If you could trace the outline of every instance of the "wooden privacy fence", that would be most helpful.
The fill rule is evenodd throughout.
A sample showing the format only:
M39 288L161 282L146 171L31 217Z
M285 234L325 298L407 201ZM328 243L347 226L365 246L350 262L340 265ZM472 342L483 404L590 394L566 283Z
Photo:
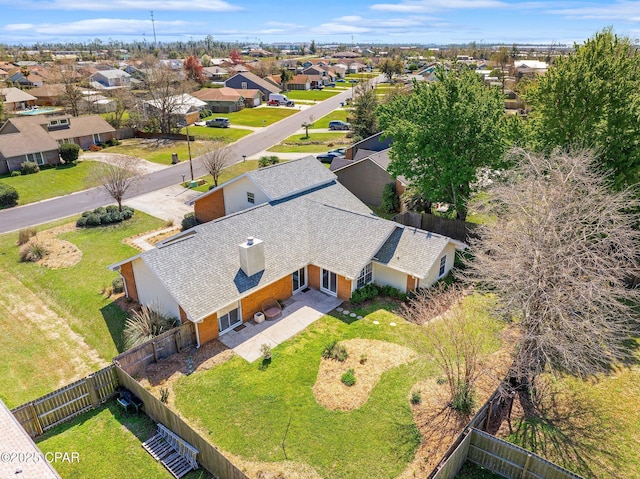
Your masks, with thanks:
M49 429L86 411L96 408L115 394L115 390L118 385L118 378L113 364L86 377L28 403L22 405L12 410L14 416L31 437L39 436Z
M581 477L533 453L477 429L473 428L466 430L464 438L439 471L434 475L432 479L451 479L455 477L464 463L468 460L509 479L582 479Z
M120 384L134 393L144 404L144 412L155 421L163 425L198 450L197 460L199 464L217 477L227 479L247 479L249 478L212 445L181 418L135 380L122 367L116 366L116 371Z
M394 221L406 226L410 226L452 238L464 242L468 241L469 237L473 236L476 225L468 222L440 217L430 214L422 214L408 211L399 214L394 217Z
M194 326L192 322L188 321L186 323L163 333L146 342L127 351L117 356L113 360L114 363L126 371L129 375L134 376L137 374L149 364L196 346L197 345Z

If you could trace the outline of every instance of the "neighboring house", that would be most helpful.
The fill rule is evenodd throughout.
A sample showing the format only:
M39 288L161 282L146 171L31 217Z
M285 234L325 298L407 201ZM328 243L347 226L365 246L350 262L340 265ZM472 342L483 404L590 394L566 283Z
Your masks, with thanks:
M345 51L341 52L335 52L332 56L333 58L348 59L352 59L359 58L361 55L359 53L351 51Z
M115 69L111 69L107 70L100 70L94 73L90 77L90 83L93 88L100 89L127 88L131 86L131 75L124 71Z
M398 197L403 193L407 185L407 180L403 177L393 178L387 170L390 162L389 149L378 152L372 152L368 150L361 149L357 152L355 160L344 160L339 164L336 159L331 165L331 169L337 177L339 182L364 203L370 206L381 206L384 187L388 184L394 184Z
M326 85L327 83L334 82L336 78L336 74L329 68L317 65L318 66L312 66L304 69L302 73L311 77L315 79L316 76L320 76L322 80L322 84ZM312 79L312 87L313 85L313 81Z
M0 98L4 105L4 112L9 113L26 110L35 105L37 98L34 96L15 87L11 87L9 88L0 88Z
M192 96L206 102L206 108L215 113L229 113L241 110L245 107L245 99L241 93L235 89L227 87L221 88L205 88L191 94Z
M200 113L207 105L207 103L189 94L183 94L165 98L169 99L164 102L157 100L148 100L143 102L146 113L153 115L156 110L160 110L164 107L171 106L171 114L176 124L185 125L193 124L200 119Z
M0 81L5 81L8 77L8 72L1 68L0 69Z
M44 85L44 79L37 73L29 70L25 71L21 68L14 68L8 72L8 78L13 84L17 84L23 87L38 87Z
M347 301L355 289L372 282L394 286L403 291L429 286L449 272L454 262L456 243L448 238L379 218L336 181L336 177L312 156L246 173L192 200L196 212L206 210L221 217L190 229L159 243L156 248L111 265L110 269L119 271L124 280L127 297L170 316L194 323L199 346L252 319L266 300L285 300L309 287Z
M227 69L217 66L213 66L209 67L204 67L202 72L205 79L212 81L221 81L229 76L229 72Z
M117 107L116 101L111 98L100 95L97 91L87 90L82 90L82 96L78 102L80 111L89 111L95 113L108 113L116 111Z
M263 101L267 99L270 93L278 93L282 90L280 87L273 84L266 80L261 78L254 74L249 72L240 72L225 81L225 86L230 88L246 90L247 89L256 89L261 91Z
M41 87L33 88L28 92L36 98L36 105L43 106L51 106L60 104L62 99L65 94L65 86L62 84L46 84Z
M357 62L352 62L348 64L347 71L349 73L358 73L366 70L367 66L364 64Z
M177 71L182 71L184 67L184 60L182 59L162 59L164 60L160 60L160 63L168 67L172 70Z
M18 117L7 120L0 130L0 174L5 174L15 170L19 170L22 162L29 161L34 162L41 166L58 164L60 160L58 152L59 146L64 143L76 143L83 149L87 149L92 145L108 141L114 137L115 129L98 115L93 115L78 117L72 117L63 115L53 116L41 116Z
M294 75L286 84L286 90L311 90L311 80L308 75ZM264 79L277 87L282 87L282 75L269 75Z
M345 153L345 158L348 160L359 160L372 153L382 151L387 149L391 146L393 139L390 137L382 138L384 132L380 132L351 145ZM359 150L365 150L365 152L361 152L358 154Z

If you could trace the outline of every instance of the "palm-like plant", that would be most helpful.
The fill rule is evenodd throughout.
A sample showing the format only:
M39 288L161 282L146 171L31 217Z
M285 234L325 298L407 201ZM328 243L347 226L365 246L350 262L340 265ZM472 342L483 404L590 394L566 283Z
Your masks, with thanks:
M141 311L134 311L130 317L126 320L123 333L125 349L129 349L139 345L147 341L176 326L177 322L176 318L171 318L157 312L146 306L142 306Z

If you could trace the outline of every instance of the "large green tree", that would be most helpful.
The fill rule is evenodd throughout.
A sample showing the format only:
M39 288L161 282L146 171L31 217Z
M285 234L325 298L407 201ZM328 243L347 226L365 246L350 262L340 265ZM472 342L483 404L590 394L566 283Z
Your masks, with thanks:
M358 141L368 137L380 131L376 111L378 104L377 96L374 90L366 82L358 85L355 90L355 96L352 107L349 111L349 118L351 125L354 141Z
M529 123L535 148L548 153L558 147L590 148L595 150L602 166L613 172L615 187L637 183L640 178L640 137L637 133L638 119L640 115L640 55L629 38L616 36L610 29L605 29L579 46L575 45L575 52L569 56L558 58L552 67L527 90L526 99L532 108Z
M458 218L464 220L467 213L467 201L481 169L491 169L499 167L507 144L504 128L504 102L498 89L485 87L479 75L466 68L448 71L441 68L436 71L437 82L431 83L415 83L413 91L409 96L396 96L378 109L381 129L385 130L385 135L394 137L390 155L392 160L389 169L392 174L405 176L411 183L412 187L431 201L446 202L454 205Z

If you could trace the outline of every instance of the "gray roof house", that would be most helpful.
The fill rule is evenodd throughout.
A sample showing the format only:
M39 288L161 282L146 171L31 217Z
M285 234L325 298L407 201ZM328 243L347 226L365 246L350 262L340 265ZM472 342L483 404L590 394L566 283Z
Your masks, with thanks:
M281 91L280 87L275 85L268 81L259 77L251 72L239 72L224 82L225 86L236 89L256 89L261 91L263 96L263 100L267 99L270 93L278 93Z
M378 217L336 181L336 177L312 156L244 174L192 200L195 210L202 212L201 201L219 209L217 217L159 243L156 248L111 265L110 269L119 271L124 280L127 297L172 316L194 323L199 344L214 339L251 319L261 311L266 300L285 300L311 287L331 297L348 300L354 290L372 282L391 285L405 291L428 286L448 273L453 265L457 243L446 237L404 226Z
M114 69L108 70L100 70L91 75L90 82L92 88L101 89L127 88L131 86L131 75L122 70Z

